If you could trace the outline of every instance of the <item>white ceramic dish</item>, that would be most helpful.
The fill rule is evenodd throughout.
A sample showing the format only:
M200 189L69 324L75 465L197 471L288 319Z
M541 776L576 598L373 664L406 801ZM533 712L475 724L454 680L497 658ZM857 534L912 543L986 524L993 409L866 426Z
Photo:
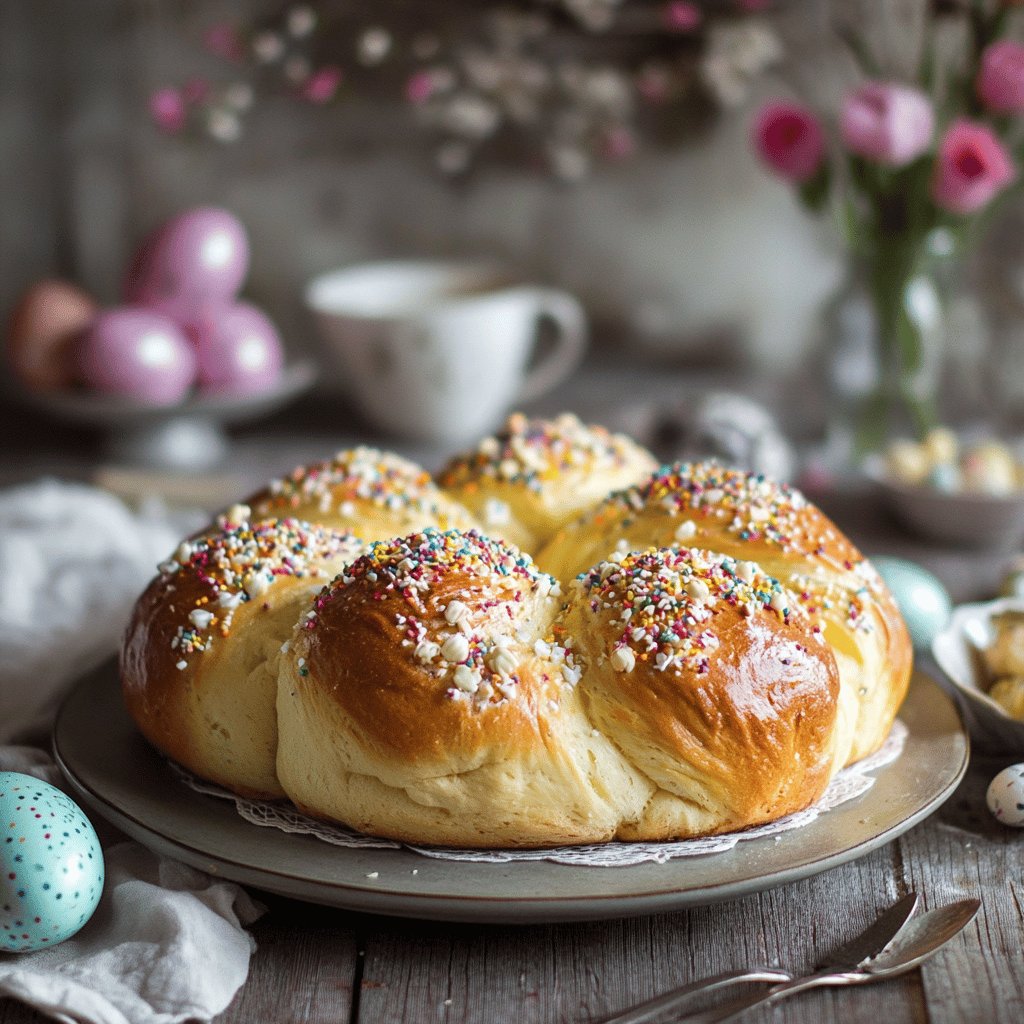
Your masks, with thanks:
M931 540L964 548L1009 548L1024 536L1024 492L1005 496L976 494L971 492L945 493L928 486L913 486L890 479L879 466L868 464L863 473L877 488L894 515L910 530Z
M864 855L894 839L936 809L952 793L967 767L969 742L953 702L932 679L918 672L900 716L910 732L899 759L877 770L873 788L784 836L748 840L721 854L621 867L586 867L548 862L474 863L428 858L407 849L354 849L331 846L309 835L294 835L244 822L229 802L194 792L179 780L169 765L143 740L122 706L115 665L111 662L81 682L63 703L54 730L54 752L76 798L131 836L158 851L206 871L279 894L349 910L439 920L518 923L603 919L665 912L735 898L815 874Z
M1024 535L1024 491L1004 496L988 495L971 492L943 492L927 486L914 486L894 481L886 475L880 464L869 461L864 468L865 475L875 486L894 515L910 530L929 539L961 547L980 548L1010 547Z
M932 644L932 654L940 669L955 687L960 697L966 723L977 746L987 752L1019 756L1024 756L1024 723L1010 717L1002 707L988 696L987 691L990 682L980 651L992 643L996 635L995 618L1004 612L1013 611L1024 614L1024 598L1016 597L962 605L955 608L947 624L935 637Z

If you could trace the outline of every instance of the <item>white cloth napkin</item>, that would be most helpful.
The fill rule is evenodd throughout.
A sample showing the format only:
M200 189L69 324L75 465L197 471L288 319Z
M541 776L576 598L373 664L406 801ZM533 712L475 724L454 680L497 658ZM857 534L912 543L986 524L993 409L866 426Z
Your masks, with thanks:
M202 514L171 514L155 506L135 515L113 496L93 488L50 480L0 492L0 770L23 771L60 785L60 775L42 746L59 697L74 679L114 651L134 599L182 535L202 522ZM238 885L217 880L130 842L110 841L111 831L91 814L105 845L106 885L96 914L76 936L59 945L35 953L0 954L0 995L20 999L56 1020L76 1024L168 1024L196 1020L207 1021L225 1009L246 979L254 943L245 929L263 910Z

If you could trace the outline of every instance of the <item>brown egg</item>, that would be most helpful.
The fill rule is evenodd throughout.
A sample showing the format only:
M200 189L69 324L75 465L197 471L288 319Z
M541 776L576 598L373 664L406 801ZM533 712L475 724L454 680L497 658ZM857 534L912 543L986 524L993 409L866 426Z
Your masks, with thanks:
M69 282L51 279L37 282L25 292L16 306L9 322L6 341L8 361L16 374L25 385L34 390L47 391L69 388L74 381L76 366L73 349L76 338L92 321L98 311L97 303L84 290Z

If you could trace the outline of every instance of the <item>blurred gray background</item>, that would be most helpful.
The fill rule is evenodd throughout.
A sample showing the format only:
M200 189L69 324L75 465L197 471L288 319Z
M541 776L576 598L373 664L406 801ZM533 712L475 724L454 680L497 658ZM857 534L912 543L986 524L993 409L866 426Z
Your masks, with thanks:
M600 343L648 360L695 360L727 351L762 371L789 375L804 368L821 348L820 308L842 278L843 263L828 225L802 214L788 188L759 168L748 147L751 110L766 94L811 92L819 103L854 79L850 61L823 45L830 17L874 19L881 65L895 74L911 57L919 0L790 0L769 15L787 54L782 67L761 77L745 99L670 146L651 145L631 160L597 169L588 179L571 185L503 166L482 166L464 181L448 182L435 170L404 106L364 93L320 109L282 98L258 103L239 142L183 141L156 132L145 107L153 89L198 75L224 78L224 64L202 50L203 31L217 21L251 22L280 4L191 2L184 0L0 0L0 311L7 312L21 290L39 277L55 275L76 281L106 303L116 302L123 266L140 237L163 218L193 204L223 204L242 217L252 235L253 263L246 294L266 306L296 353L317 348L301 301L304 284L318 272L373 257L484 254L502 257L536 280L568 287L586 304ZM398 3L412 20L427 8L459 10L459 2L380 0L378 10ZM1011 249L1020 232L1005 230Z

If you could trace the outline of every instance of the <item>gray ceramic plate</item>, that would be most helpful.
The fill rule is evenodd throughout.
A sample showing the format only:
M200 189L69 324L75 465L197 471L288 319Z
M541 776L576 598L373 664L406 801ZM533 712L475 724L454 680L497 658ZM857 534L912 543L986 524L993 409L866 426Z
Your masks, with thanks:
M163 759L142 738L122 707L115 667L112 662L82 681L62 705L54 730L54 752L78 799L150 848L208 872L275 893L350 910L439 920L519 923L600 919L658 913L735 898L805 877L862 856L897 837L937 808L952 792L966 769L969 744L954 704L932 679L918 672L900 716L910 730L902 757L876 772L876 784L865 794L780 837L744 841L726 853L617 868L567 866L542 861L486 864L434 860L403 849L366 850L333 847L311 836L289 834L245 823L229 802L195 793L180 783Z

